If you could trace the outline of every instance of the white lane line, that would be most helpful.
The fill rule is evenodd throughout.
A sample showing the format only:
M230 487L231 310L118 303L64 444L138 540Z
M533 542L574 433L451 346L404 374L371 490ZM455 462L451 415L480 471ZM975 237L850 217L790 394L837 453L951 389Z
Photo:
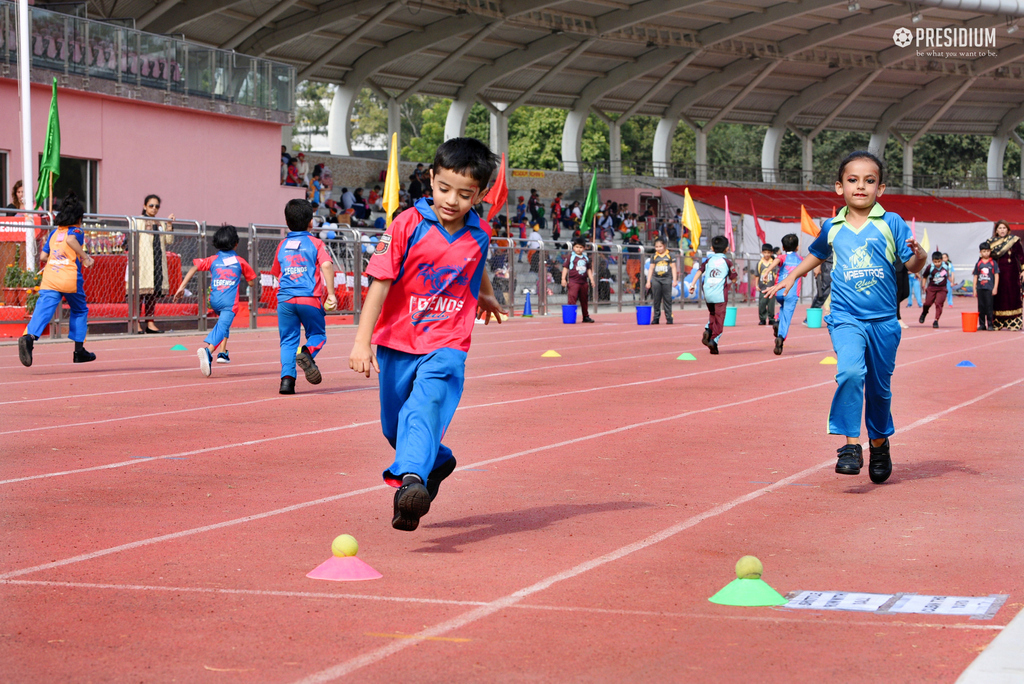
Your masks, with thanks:
M531 585L419 632L407 639L393 642L298 680L295 684L320 684L338 679L355 671L376 663L427 639L443 635L516 605L526 598L543 591L560 582L568 580L666 540L702 522L814 473L834 463L831 458L772 484L736 498L731 501L694 516L647 537L543 579ZM916 421L896 434L904 433L933 421L952 412L980 401L998 392L1023 382L1022 378L962 403Z
M0 580L0 584L11 586L32 586L77 589L135 592L212 594L216 595L356 601L464 606L486 606L488 602L478 601L381 595L278 590L241 589L77 582L11 579ZM1003 625L956 623L926 623L884 619L875 621L861 620L786 617L791 611L773 616L714 614L694 612L657 611L517 603L513 607L520 610L648 617L667 619L699 619L780 623L805 623L820 624L828 622L845 626L892 627L927 628L996 631L1006 629ZM780 606L779 612L785 611L785 606Z

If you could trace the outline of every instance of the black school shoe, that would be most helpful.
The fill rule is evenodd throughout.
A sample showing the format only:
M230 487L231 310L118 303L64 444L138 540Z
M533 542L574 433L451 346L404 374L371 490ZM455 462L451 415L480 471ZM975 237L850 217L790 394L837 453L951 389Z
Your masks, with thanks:
M431 500L429 492L424 484L417 479L410 478L410 481L402 485L396 492L394 498L394 514L392 525L394 529L404 531L413 531L417 529L420 518L429 512Z
M925 309L922 313L919 318L919 322L920 324L924 324L927 316L927 310Z
M859 474L863 464L862 446L859 444L847 444L837 450L838 455L838 459L835 472L840 474L855 475Z
M710 348L711 344L711 337L710 328L705 328L703 332L701 341L703 345Z
M718 355L719 351L718 344L713 342L709 345L709 348L710 354L714 355Z
M932 328L936 329L939 328L939 324L938 320L937 320L933 322L932 327Z
M296 365L303 370L306 380L312 384L320 384L322 380L321 374L312 356L306 346L302 346L296 357Z
M449 460L433 469L429 474L426 485L431 503L435 499L438 493L441 482L453 473L457 464L454 456Z
M595 321L594 319L588 316L589 317L584 317L582 320L583 323L594 323Z
M651 325L659 325L660 323L659 319L656 318L651 321Z
M30 367L33 362L33 354L34 340L31 336L26 334L20 337L18 341L19 359L22 364L26 367Z
M776 355L781 355L783 351L784 342L784 338L776 336L774 348L773 353Z
M279 392L279 394L286 395L295 395L295 378L290 376L281 377Z
M77 350L73 352L73 363L86 363L95 361L96 357L95 353L89 352L83 348L83 349L79 351Z
M869 446L869 475L872 482L878 484L885 482L890 476L892 472L892 463L890 453L890 447L888 438L886 438L882 446L879 447Z

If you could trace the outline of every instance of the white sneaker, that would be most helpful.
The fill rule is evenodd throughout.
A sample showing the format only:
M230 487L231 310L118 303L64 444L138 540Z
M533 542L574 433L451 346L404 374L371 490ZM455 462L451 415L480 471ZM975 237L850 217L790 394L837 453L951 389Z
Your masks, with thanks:
M210 377L212 373L212 358L208 349L204 347L197 350L197 355L199 359L199 364L200 370L205 377Z

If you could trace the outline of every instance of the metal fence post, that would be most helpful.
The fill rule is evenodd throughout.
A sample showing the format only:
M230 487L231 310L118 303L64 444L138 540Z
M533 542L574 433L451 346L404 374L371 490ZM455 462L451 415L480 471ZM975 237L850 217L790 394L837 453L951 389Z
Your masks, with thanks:
M129 311L128 334L134 333L140 325L139 296L139 274L138 269L139 253L138 233L135 220L126 216L128 228L128 270L126 282L129 305Z
M617 292L618 312L622 312L623 305L622 301L624 285L623 282L623 264L625 257L625 252L622 245L617 245L618 249L617 278Z
M207 273L198 273L199 277L199 294L197 302L198 312L198 327L201 332L206 332L208 329L208 308L207 304L208 300L208 284ZM208 255L208 248L206 236L206 231L207 225L204 220L201 224L197 224L197 228L199 233L199 241L198 250L200 258L205 259Z
M248 246L249 248L249 262L257 276L253 286L248 288L249 322L249 326L251 330L257 329L257 316L259 304L261 297L262 277L259 270L258 255L258 236L254 224L250 223L249 228Z
M363 251L363 243L361 238L361 234L358 230L353 230L356 243L352 251L353 253L353 319L355 324L359 325L360 319L362 302L361 293Z

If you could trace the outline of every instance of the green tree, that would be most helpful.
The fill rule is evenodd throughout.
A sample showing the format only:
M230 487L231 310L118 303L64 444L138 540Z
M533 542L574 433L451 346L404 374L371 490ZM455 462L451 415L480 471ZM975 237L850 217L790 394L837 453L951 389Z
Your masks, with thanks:
M296 94L295 131L298 145L302 149L311 150L311 136L326 134L329 117L330 102L333 96L333 87L327 84L313 81L304 81L298 85ZM306 140L302 141L302 136L306 136Z
M523 106L517 109L509 118L509 166L516 168L541 169L559 169L561 160L561 143L562 131L567 114L567 110Z
M448 99L435 99L431 106L422 110L418 116L420 121L418 134L408 139L403 138L408 144L402 147L401 155L404 160L421 162L428 164L433 161L436 149L443 142L446 118L452 102Z
M465 136L475 138L489 144L490 134L490 113L484 106L478 103L474 103L469 114L465 130ZM501 150L494 151L500 156Z

